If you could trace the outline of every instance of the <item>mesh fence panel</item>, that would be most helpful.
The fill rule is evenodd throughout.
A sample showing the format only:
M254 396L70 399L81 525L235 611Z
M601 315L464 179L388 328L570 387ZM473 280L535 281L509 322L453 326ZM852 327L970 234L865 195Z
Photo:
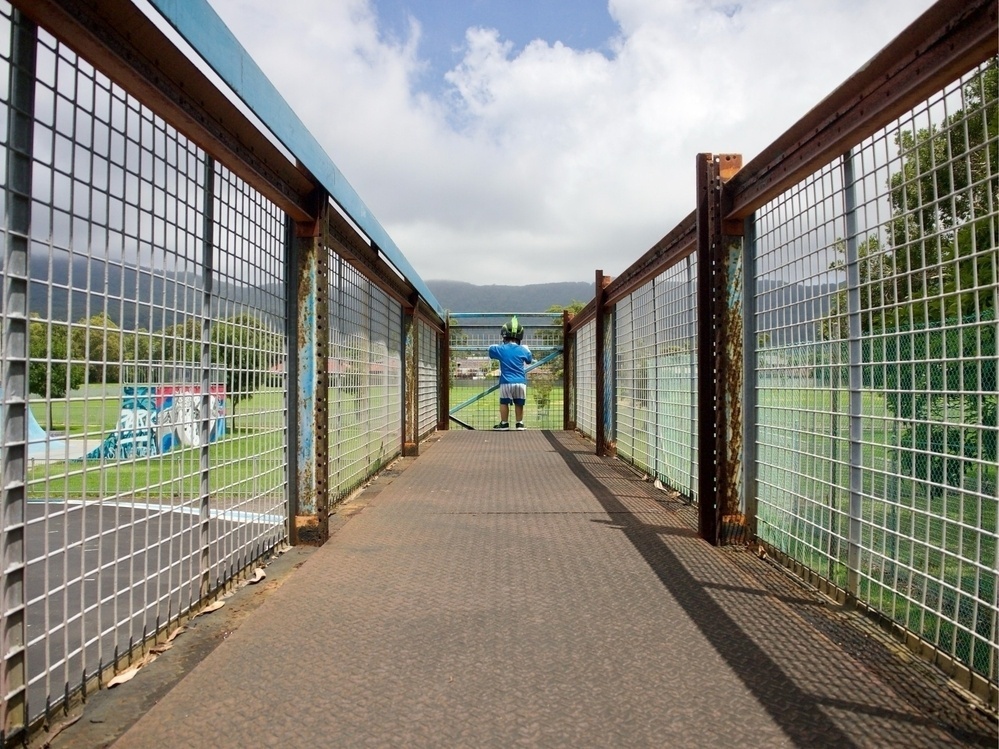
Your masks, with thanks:
M420 319L419 348L419 361L418 365L419 379L418 427L420 436L430 433L436 428L439 402L438 395L439 350L437 335L433 328L424 321Z
M617 419L617 453L689 498L696 499L696 432L696 257L691 254L615 305L617 361L616 365Z
M284 216L110 80L41 30L36 55L27 300L30 409L25 528L28 697L30 718L37 717L135 645L173 621L287 536L286 408L280 368L284 360Z
M575 356L574 370L575 376L575 412L576 428L587 437L594 439L596 434L596 322L590 321L583 325L576 333L574 350Z
M331 251L329 299L329 480L331 496L342 497L402 451L400 435L403 365L401 350L401 304L390 298L339 256Z
M757 213L757 321L760 535L815 570L993 682L996 678L997 417L996 412L997 200L997 68L994 61L966 75Z

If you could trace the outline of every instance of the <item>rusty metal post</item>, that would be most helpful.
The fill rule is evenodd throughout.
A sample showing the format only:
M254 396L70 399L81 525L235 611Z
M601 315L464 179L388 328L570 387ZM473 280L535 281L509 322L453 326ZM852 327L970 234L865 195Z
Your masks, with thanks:
M605 290L604 275L602 270L595 270L595 411L595 432L596 454L602 456L605 442L605 425L603 417L604 409L604 394L605 372L603 367L605 340L603 335Z
M698 268L697 291L698 407L698 533L702 538L715 545L719 543L719 523L717 502L716 467L718 458L716 424L714 416L717 407L716 388L716 322L715 317L717 305L716 276L714 244L717 239L715 228L719 206L718 193L720 182L712 155L703 153L697 156L696 182L697 252Z
M298 515L316 515L321 543L329 538L329 436L328 431L329 291L330 269L325 227L328 208L328 197L322 192L315 196L316 221L296 223L292 249L295 286L293 293L295 308L295 352L288 368L289 411L294 410L296 422L296 496L291 511L292 542L297 541L296 520Z
M741 508L742 462L743 316L742 300L742 221L723 222L722 187L741 167L741 156L699 154L697 163L698 305L698 425L699 461L698 470L699 534L714 545L745 537Z
M614 351L612 319L606 308L606 290L612 278L604 275L602 270L596 270L595 275L595 397L596 423L595 428L596 454L613 456L616 452L613 415L614 401L613 393L614 383Z
M719 505L721 544L749 542L744 506L743 457L743 400L745 376L745 348L744 331L745 327L744 260L744 222L740 220L723 220L721 224L720 246L724 277L718 285L723 295L721 314L721 360L718 365L720 394L723 407L724 431L718 430L723 437L721 449L723 460L723 481L720 486ZM720 204L719 217L725 216L725 184L742 168L742 156L733 154L723 154L715 158L720 182Z

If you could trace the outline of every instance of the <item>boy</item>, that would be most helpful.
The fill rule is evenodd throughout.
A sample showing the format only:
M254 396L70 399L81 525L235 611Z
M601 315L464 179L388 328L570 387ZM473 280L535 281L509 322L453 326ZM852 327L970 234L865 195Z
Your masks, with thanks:
M489 346L489 358L498 360L500 365L500 422L493 427L496 430L509 430L509 405L514 404L516 420L515 426L516 430L524 430L523 415L527 391L526 365L533 362L532 354L529 348L521 344L525 330L514 315L510 321L502 326L501 332L503 343Z

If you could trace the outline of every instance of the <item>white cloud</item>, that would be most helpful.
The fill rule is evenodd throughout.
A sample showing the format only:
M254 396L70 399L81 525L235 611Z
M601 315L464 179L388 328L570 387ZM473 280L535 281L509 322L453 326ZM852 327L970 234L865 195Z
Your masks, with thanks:
M498 283L592 280L596 267L616 276L694 208L694 163L697 152L738 152L749 160L899 33L932 0L610 0L609 10L621 28L610 57L535 41L517 53L498 30L469 28L462 62L447 74L451 95L440 100L418 93L414 83L426 64L420 58L418 24L405 39L387 39L380 31L374 6L365 0L285 0L209 0L317 138L422 277Z

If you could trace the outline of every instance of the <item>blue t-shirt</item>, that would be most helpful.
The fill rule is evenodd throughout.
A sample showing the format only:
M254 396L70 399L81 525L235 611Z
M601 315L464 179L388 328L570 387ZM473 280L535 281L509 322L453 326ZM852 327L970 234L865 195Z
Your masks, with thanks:
M533 361L531 352L528 347L511 341L493 345L489 349L489 358L498 360L500 364L500 384L517 383L526 383L525 367Z

